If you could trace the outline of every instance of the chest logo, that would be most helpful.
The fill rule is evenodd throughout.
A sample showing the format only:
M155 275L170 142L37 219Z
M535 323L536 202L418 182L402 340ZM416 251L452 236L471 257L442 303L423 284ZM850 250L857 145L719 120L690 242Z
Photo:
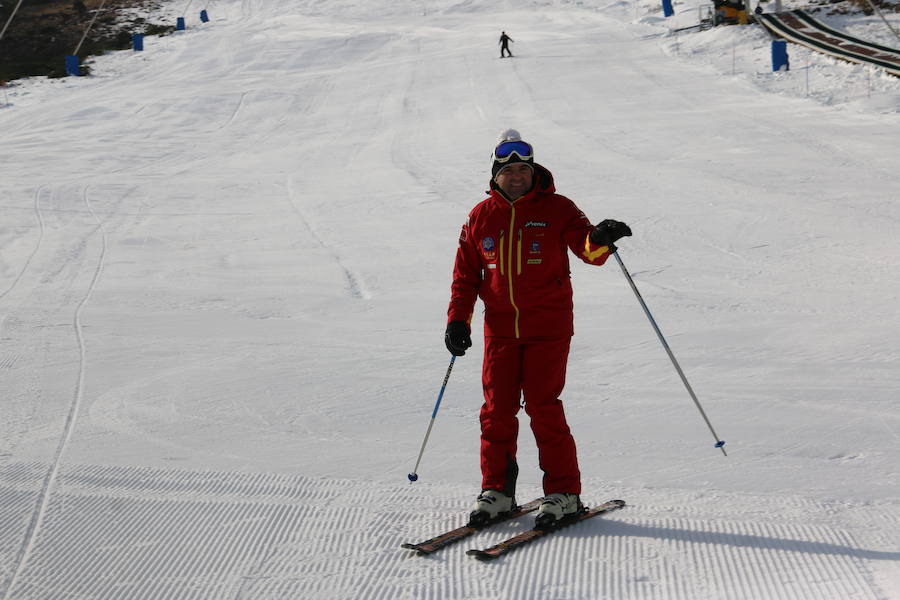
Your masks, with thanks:
M495 244L494 238L490 237L484 237L481 244L485 260L492 260L496 259Z
M529 221L525 223L525 228L537 227L544 228L549 227L548 222L544 221Z

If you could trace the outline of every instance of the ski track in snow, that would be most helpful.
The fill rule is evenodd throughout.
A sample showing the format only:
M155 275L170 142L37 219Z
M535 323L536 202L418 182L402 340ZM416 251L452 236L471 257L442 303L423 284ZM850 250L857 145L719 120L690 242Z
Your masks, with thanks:
M795 600L884 599L870 569L872 563L900 560L896 539L885 539L873 550L874 531L860 525L855 532L829 524L829 514L858 512L875 521L891 522L896 507L888 505L828 505L797 498L759 498L759 513L749 520L727 516L730 497L707 499L685 492L638 492L645 502L564 530L489 564L465 556L468 547L485 547L527 527L530 516L489 530L427 558L399 548L402 541L418 541L461 522L468 497L444 487L420 494L411 486L257 473L248 474L75 465L61 469L41 533L43 542L6 596L13 598L42 598L57 592L87 598L352 598L385 600L406 597L428 599L498 598L511 600L529 597L637 600L659 598L678 600L772 598ZM8 464L0 467L0 525L14 523L12 508L29 502L29 490L46 470L41 464ZM404 509L378 508L399 502Z
M25 533L24 539L5 589L4 600L15 598L13 594L22 571L27 567L37 540L41 533L65 453L74 432L83 400L87 360L87 353L82 324L82 313L91 296L102 273L107 247L107 238L101 222L91 206L88 195L88 186L83 188L83 202L96 223L96 228L99 232L102 244L94 271L86 292L75 310L72 324L77 340L79 353L77 382L62 435L38 496L37 504Z
M26 259L18 273L7 288L0 295L0 301L7 297L16 287L19 282L28 269L34 257L40 249L44 234L44 223L40 208L40 196L45 187L41 185L35 190L33 208L38 226L38 234L33 249ZM8 309L0 319L0 339L2 339L3 329L10 312ZM15 361L15 357L11 357L0 361L0 365L11 367ZM0 307L2 307L2 302L0 302Z
M328 253L341 270L346 280L348 291L351 297L366 300L372 299L372 294L368 289L362 276L349 266L338 251L324 240L318 232L311 219L303 210L297 201L292 178L288 177L286 185L289 203L294 213L321 249Z
M38 225L38 235L33 249L25 261L20 271L5 290L0 295L0 300L6 297L16 286L28 268L35 255L40 248L44 233L44 223L40 208L40 197L42 192L46 186L40 186L35 190L33 208Z

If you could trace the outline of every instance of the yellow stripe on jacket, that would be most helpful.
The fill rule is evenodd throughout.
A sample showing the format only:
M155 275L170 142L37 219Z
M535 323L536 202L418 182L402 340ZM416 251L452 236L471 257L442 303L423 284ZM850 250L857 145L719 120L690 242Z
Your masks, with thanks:
M585 238L585 249L582 255L590 261L594 261L610 251L609 250L608 246L596 246L590 242L590 235L588 234ZM595 249L591 250L593 246Z

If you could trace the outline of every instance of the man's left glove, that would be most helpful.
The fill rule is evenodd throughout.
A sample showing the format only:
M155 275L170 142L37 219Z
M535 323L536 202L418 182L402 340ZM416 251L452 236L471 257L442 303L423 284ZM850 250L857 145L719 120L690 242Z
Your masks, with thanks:
M448 350L455 356L463 356L466 350L472 346L470 334L470 328L468 324L462 321L451 321L447 326L445 334L445 343Z
M609 219L600 222L590 233L590 242L596 245L609 247L610 252L616 252L617 249L614 242L623 237L633 235L630 229L625 223Z

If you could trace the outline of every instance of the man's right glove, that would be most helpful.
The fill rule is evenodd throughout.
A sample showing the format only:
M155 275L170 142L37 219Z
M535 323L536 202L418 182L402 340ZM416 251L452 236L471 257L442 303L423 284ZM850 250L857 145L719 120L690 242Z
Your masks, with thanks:
M468 348L472 346L470 334L470 328L467 323L460 321L451 321L447 326L445 334L445 343L448 350L455 356L463 356Z
M590 233L590 239L591 243L601 246L607 246L611 252L616 252L617 249L614 242L623 237L633 235L630 229L625 223L609 219L599 223Z

